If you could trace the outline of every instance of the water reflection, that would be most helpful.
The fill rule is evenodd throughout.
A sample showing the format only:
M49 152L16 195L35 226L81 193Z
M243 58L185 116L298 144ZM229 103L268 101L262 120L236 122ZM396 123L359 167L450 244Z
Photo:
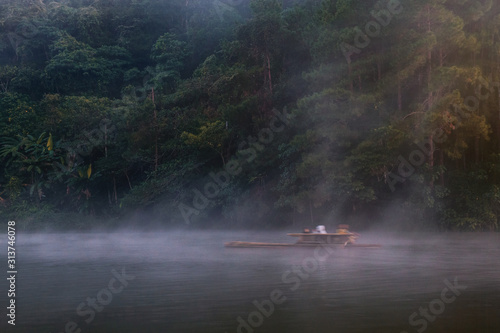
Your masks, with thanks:
M428 319L424 332L500 332L500 238L498 234L423 234L401 235L377 233L362 235L360 242L384 244L381 249L337 249L332 253L314 261L314 249L230 249L222 247L224 242L232 240L290 242L284 233L259 233L211 232L175 232L92 234L20 234L18 241L18 316L15 332L64 332L67 322L74 322L82 332L232 332L349 332L416 332L423 329L420 307L428 307L433 300L440 299L446 280L452 282L456 279L468 288L440 311L434 301L435 312L439 312L432 321ZM78 315L77 307L91 297L98 301L99 292L108 288L110 280L123 269L136 277L119 293L112 293L112 300L102 291L100 299L105 305L95 310L95 318L87 324L88 315ZM416 312L418 316L410 324L410 316ZM5 291L7 286L4 280L0 286Z

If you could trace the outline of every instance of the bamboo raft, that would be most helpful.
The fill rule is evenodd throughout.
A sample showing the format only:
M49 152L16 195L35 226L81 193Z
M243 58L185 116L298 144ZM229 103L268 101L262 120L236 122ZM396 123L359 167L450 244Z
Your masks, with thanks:
M345 244L339 244L317 243L273 243L257 242L235 241L227 242L224 245L229 248L279 248L302 247L316 247L320 245L325 246L343 248L379 248L382 246L378 244L355 244L351 243Z
M348 232L348 225L340 225L336 233L327 233L323 226L318 226L318 232L290 233L286 235L299 238L296 243L273 243L257 242L235 241L225 243L225 247L234 248L276 248L299 247L312 247L323 246L347 248L379 248L382 246L378 244L356 244L355 242L358 237L357 233Z

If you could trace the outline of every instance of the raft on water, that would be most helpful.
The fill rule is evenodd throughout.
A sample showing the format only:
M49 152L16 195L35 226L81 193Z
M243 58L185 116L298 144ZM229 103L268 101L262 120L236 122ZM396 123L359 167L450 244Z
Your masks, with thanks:
M225 247L238 248L272 248L295 247L315 247L319 245L324 246L341 247L374 248L378 248L382 246L378 244L355 244L356 239L358 238L358 234L350 232L347 225L339 225L339 227L335 233L327 233L323 225L316 228L317 232L309 232L307 228L303 233L290 233L286 235L299 238L296 243L274 243L256 242L234 241L225 243Z
M350 243L346 244L339 244L317 243L274 243L256 242L234 241L224 243L225 247L234 248L275 248L298 247L315 247L319 245L343 248L379 248L382 246L378 244L354 244Z

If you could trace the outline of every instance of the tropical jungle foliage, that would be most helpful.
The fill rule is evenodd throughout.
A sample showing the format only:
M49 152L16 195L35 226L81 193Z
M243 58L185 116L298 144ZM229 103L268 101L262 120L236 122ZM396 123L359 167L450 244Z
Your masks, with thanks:
M496 230L500 213L500 4L492 0L307 0L297 1L263 0L241 1L219 0L1 0L0 7L0 206L3 221L17 219L34 228L52 223L67 227L81 227L78 217L110 219L117 221L156 219L167 225L243 227L328 224L339 219L356 225L427 226L463 230Z

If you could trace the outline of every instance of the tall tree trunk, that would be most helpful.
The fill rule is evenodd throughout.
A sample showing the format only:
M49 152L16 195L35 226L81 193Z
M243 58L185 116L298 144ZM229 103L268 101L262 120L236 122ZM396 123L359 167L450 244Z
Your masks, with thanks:
M440 165L442 169L442 170L440 174L440 180L441 186L445 187L444 174L444 170L443 172L444 164L444 153L442 149L440 149L439 152L440 161Z
M314 225L314 220L313 211L312 202L310 198L309 200L310 216L311 220L311 224Z
M155 102L155 95L154 88L152 88L151 97L153 104L153 112L154 120L153 118L154 124L153 123L154 131L155 151L154 162L154 170L157 171L159 163L158 141L158 131L157 112Z
M434 148L433 135L430 135L428 140L429 146L429 156L428 163L430 168L432 169L434 165Z
M475 159L475 163L478 164L480 159L480 138L479 136L475 136L474 141Z
M187 33L189 29L188 11L189 1L190 0L186 0L185 3L186 11L185 9L184 26L185 32Z
M498 150L500 153L500 87L497 88L498 107L498 113L497 126L497 130ZM499 69L500 71L500 68Z
M497 137L498 143L497 141L498 149L499 153L500 151L500 86L498 86L497 88L496 86L497 92L498 106L498 110L497 129ZM500 55L497 55L497 73L500 73ZM498 82L498 74L496 77L496 78Z
M113 176L113 180L114 184L113 188L114 200L114 201L116 205L118 201L117 197L117 193L116 178L117 177Z
M131 189L132 191L132 187L130 179L128 175L127 170L125 170L124 173L127 179L130 191Z
M380 57L377 62L377 69L378 77L378 81L381 81L382 77L382 65Z
M267 68L267 79L269 87L269 91L272 96L272 81L271 70L271 66L269 52L266 52Z
M398 111L401 112L402 112L402 84L400 79L398 79Z
M107 123L105 123L104 126L104 144L105 154L105 158L109 157L108 156L108 152L107 141L108 137L107 128Z
M433 106L433 92L431 88L432 82L432 48L429 46L427 56L428 66L427 71L428 69L427 77L428 99L428 110L431 110ZM432 175L432 171L434 164L434 148L433 135L431 134L428 141L430 147L428 159L428 164ZM431 18L431 12L430 5L427 5L427 22L428 32L430 33L432 32L431 21L430 16ZM430 187L433 188L434 182L431 177L430 183Z
M429 111L432 108L433 104L433 93L431 88L432 78L432 48L430 47L428 48L427 59L428 63L427 74L427 78L428 100L428 107ZM430 7L431 6L427 5L428 19L427 23L428 27L428 32L431 33L432 31L431 27L430 12Z
M353 82L352 77L352 69L350 61L348 64L348 68L349 84L349 88L352 95L354 92Z

